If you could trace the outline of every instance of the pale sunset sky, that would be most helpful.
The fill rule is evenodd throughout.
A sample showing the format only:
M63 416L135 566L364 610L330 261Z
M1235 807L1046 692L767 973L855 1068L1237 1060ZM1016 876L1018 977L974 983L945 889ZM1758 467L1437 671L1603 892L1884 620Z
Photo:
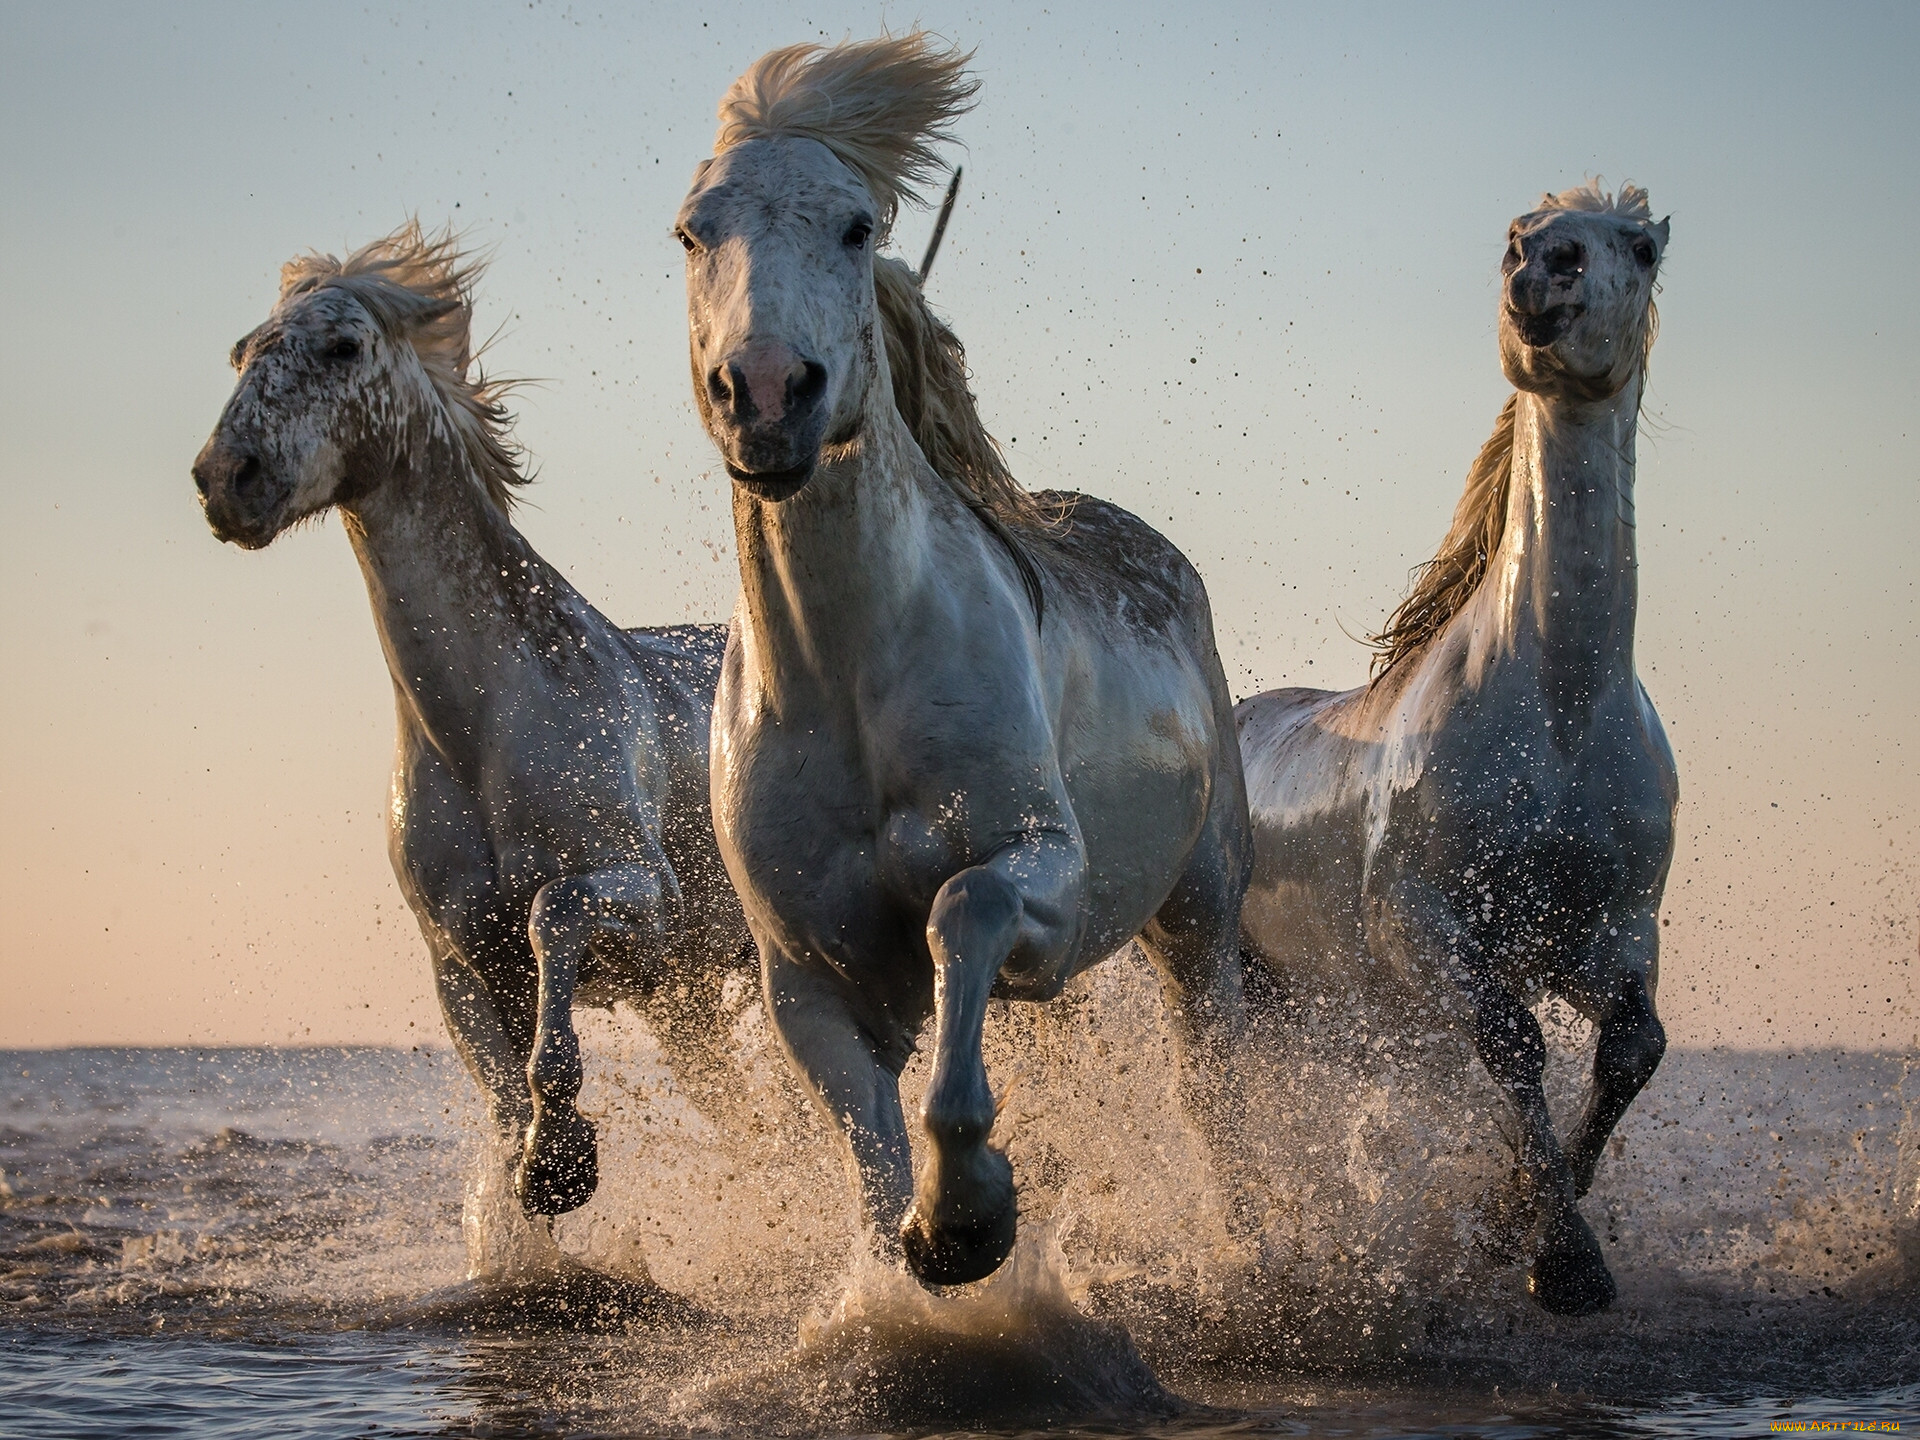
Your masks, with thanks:
M668 229L728 81L768 47L924 25L978 52L980 107L961 125L966 182L929 294L967 341L982 409L1028 485L1095 491L1161 525L1207 577L1236 695L1281 684L1355 685L1367 672L1361 644L1435 545L1505 393L1494 344L1497 267L1508 219L1589 174L1644 184L1672 226L1639 472L1641 669L1680 757L1683 797L1659 1007L1685 1044L1910 1046L1920 908L1920 268L1920 6L1303 6L1180 4L493 5L0 7L0 543L5 544L0 773L0 1044L444 1041L420 938L390 876L383 835L393 711L361 579L333 519L249 555L210 538L187 469L233 386L227 347L269 312L281 261L310 247L341 253L416 214L493 250L478 309L499 372L542 377L516 404L539 474L520 521L541 551L623 624L725 618L736 588L726 484L689 397L681 258ZM917 262L930 217L907 214L898 246Z

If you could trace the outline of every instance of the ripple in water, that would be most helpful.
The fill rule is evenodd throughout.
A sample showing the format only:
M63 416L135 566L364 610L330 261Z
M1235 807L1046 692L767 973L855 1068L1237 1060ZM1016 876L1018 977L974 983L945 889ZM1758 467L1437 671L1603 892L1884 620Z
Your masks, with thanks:
M1491 1085L1448 1036L1396 1042L1331 1004L1297 1006L1249 1041L1238 1219L1174 1098L1168 1039L1152 972L1129 957L1082 976L1058 1007L997 1007L989 1026L989 1073L1009 1094L999 1130L1022 1183L1023 1240L1005 1270L986 1284L933 1295L868 1256L827 1131L794 1091L751 993L731 994L732 1050L724 1083L677 1078L632 1015L582 1017L590 1074L583 1100L603 1135L601 1194L546 1235L520 1218L460 1067L446 1053L382 1051L73 1051L0 1054L0 1432L25 1435L154 1433L253 1434L267 1405L281 1434L829 1433L1069 1426L1134 1434L1285 1432L1750 1433L1776 1419L1913 1419L1920 1392L1920 1081L1900 1056L1853 1052L1674 1051L1622 1125L1585 1207L1622 1287L1605 1316L1560 1321L1533 1308L1490 1205L1511 1162ZM1590 1038L1552 1014L1556 1113L1575 1105Z

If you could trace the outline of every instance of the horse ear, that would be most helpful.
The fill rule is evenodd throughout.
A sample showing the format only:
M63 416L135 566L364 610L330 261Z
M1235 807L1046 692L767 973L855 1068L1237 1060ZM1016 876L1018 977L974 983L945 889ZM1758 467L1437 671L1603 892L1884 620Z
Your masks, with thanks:
M1663 253L1668 243L1670 231L1670 221L1671 217L1669 214L1656 224L1649 226L1649 230L1655 235Z

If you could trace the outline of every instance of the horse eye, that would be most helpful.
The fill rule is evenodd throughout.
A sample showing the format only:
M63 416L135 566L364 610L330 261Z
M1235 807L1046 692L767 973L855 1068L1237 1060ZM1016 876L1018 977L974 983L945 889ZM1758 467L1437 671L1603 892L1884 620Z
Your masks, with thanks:
M1656 258L1655 250L1650 241L1643 238L1636 241L1633 247L1633 253L1636 260L1643 266L1651 266Z
M856 221L846 232L843 238L843 243L852 248L859 249L865 246L871 234L871 226L863 221Z
M683 246L684 250L690 254L695 252L698 248L697 241L683 228L675 228L675 236Z
M360 342L356 338L344 337L332 342L325 350L325 358L334 361L350 361L357 358L361 352Z

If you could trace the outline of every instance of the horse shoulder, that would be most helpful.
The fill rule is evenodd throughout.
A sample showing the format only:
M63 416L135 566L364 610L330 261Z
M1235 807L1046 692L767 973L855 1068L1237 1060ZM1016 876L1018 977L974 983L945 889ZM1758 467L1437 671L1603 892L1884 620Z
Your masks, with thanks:
M390 860L404 897L430 939L437 933L464 958L473 955L478 935L490 927L496 881L495 857L484 819L471 791L459 783L447 761L416 726L403 726L399 740L388 823Z

